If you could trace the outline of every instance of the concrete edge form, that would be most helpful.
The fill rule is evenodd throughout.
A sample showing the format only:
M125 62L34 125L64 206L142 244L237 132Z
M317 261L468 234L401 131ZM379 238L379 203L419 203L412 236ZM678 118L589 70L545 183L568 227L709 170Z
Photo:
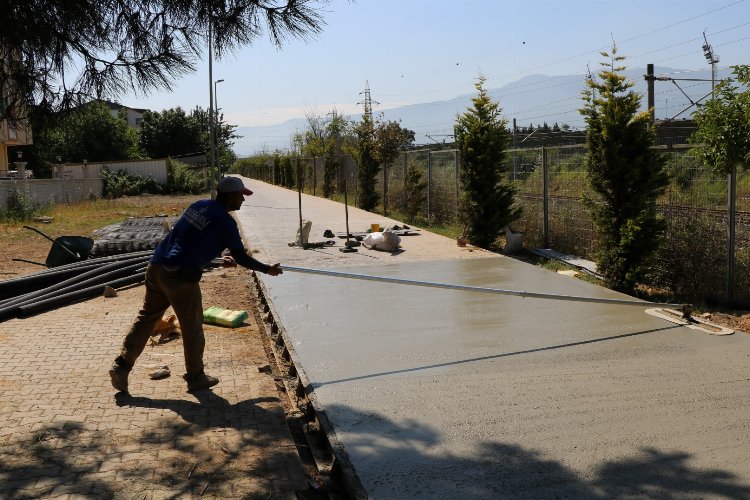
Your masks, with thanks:
M284 389L292 406L304 418L304 423L301 427L318 471L324 481L327 491L331 498L369 499L343 446L336 437L334 428L318 404L310 382L302 369L292 343L280 320L280 316L271 300L268 289L256 272L252 272L253 286L251 288L258 299L260 316L258 325L261 332L269 341L280 375L276 379L284 384Z

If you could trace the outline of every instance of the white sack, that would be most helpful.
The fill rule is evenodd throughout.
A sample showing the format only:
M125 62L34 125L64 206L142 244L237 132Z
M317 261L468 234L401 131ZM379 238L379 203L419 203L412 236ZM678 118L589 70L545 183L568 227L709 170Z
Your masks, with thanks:
M383 232L373 232L364 237L362 243L366 248L392 252L399 250L401 238L390 229L387 229Z

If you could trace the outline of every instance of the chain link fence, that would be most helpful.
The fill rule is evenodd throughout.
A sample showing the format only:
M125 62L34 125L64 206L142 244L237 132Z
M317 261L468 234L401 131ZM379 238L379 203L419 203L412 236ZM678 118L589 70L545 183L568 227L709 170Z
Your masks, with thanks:
M737 304L750 306L750 174L740 173L736 182L735 243L729 250L727 201L729 192L727 178L715 174L690 152L691 145L656 146L664 156L672 181L667 191L658 201L659 212L666 224L665 238L656 251L655 262L648 276L648 286L684 300L700 303L722 303L732 296ZM517 201L523 211L521 218L512 224L513 230L524 232L526 247L542 247L595 260L599 244L596 229L582 201L584 194L596 200L596 195L590 190L585 167L586 150L585 145L508 149L507 162L509 180L517 189ZM406 151L391 165L381 169L375 186L381 196L377 211L386 215L395 210L403 213L406 201L405 179L409 168L416 168L427 185L426 200L418 214L419 218L435 223L456 223L458 214L460 157L457 150L432 151L424 149ZM303 192L319 195L323 193L324 164L322 159L298 158ZM357 204L357 161L347 156L338 158L336 193L342 193L345 179L351 204ZM242 174L290 187L289 176L296 166L283 168L272 163ZM728 275L730 250L734 255L734 270Z

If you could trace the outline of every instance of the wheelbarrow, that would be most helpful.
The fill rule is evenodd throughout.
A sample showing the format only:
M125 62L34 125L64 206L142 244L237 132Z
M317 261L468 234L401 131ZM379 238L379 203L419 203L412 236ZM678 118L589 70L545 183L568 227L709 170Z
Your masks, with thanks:
M54 239L35 228L28 226L22 226L25 228L34 231L52 242L52 246L44 264L48 267L55 267L85 260L88 258L94 243L92 239L86 237L76 236L61 236Z

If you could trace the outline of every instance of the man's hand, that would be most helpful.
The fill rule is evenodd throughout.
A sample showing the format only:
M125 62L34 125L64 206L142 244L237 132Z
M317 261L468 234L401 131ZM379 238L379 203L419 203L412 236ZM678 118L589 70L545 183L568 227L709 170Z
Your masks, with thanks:
M223 268L227 268L236 267L237 265L236 261L230 256L223 256L222 260L222 264L221 264Z
M277 276L284 273L280 266L280 262L275 264L271 265L268 270L267 274L271 276Z

